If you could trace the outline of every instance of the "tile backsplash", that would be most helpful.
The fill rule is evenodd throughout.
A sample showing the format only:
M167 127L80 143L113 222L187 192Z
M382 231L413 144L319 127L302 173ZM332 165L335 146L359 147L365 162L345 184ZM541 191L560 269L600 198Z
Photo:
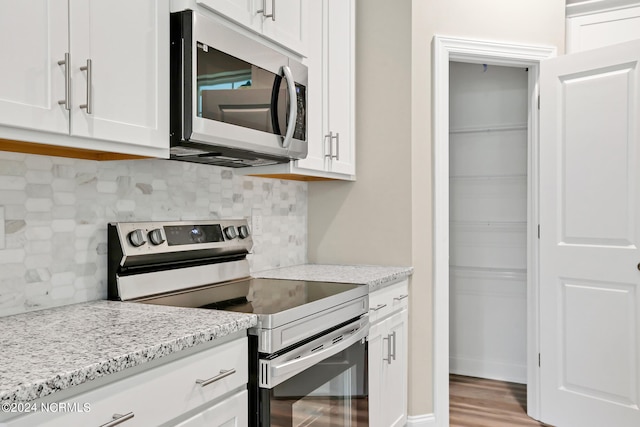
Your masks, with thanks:
M249 259L252 271L306 263L307 257L307 183L250 177L234 174L233 169L156 159L102 162L4 152L0 153L0 269L0 316L74 303L106 298L106 277L107 223L111 221L186 220L260 217L263 229L254 234L254 247Z

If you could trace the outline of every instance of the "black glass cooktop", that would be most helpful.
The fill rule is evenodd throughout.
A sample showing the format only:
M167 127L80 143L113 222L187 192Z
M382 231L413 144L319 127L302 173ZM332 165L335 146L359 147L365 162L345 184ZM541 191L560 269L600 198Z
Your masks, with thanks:
M184 307L205 308L257 314L262 315L270 315L282 312L342 294L346 294L355 289L362 289L364 285L340 283L290 280L252 278L244 280L212 285L162 296L148 298L140 301L146 303ZM336 296L335 300L339 303L340 299Z

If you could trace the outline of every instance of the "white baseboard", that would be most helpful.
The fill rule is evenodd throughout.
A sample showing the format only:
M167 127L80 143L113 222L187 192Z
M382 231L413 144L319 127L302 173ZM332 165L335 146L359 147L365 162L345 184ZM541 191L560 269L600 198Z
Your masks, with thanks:
M434 414L423 414L425 415L408 416L407 421L407 427L411 426L412 427L436 427L436 419Z
M453 374L483 378L526 384L527 382L527 368L526 364L520 365L498 361L494 361L485 359L477 359L457 357L451 355L449 361L449 372Z

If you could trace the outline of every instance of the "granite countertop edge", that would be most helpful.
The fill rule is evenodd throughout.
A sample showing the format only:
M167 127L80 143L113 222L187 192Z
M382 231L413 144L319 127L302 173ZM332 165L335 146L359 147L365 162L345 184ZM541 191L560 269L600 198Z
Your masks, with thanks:
M94 362L88 362L72 369L51 369L37 379L27 379L24 383L20 375L25 372L30 373L39 363L32 362L32 366L22 366L0 365L0 373L6 378L8 372L13 372L13 378L0 379L0 402L4 404L8 403L29 402L84 383L165 357L172 354L251 328L257 324L257 316L250 314L220 312L211 316L216 311L104 301L89 302L25 313L0 319L0 324L10 318L19 319L18 325L28 326L31 319L35 322L41 322L49 315L65 316L65 310L74 313L86 309L96 312L116 313L106 315L125 316L130 313L147 317L162 316L170 316L171 320L197 323L200 318L205 326L199 326L186 333L182 332L180 335L133 345L118 354L116 349L108 349L109 355L96 357ZM66 361L68 354L56 353L56 348L49 348L45 353L49 353L54 362L57 356ZM126 331L114 330L112 334L127 341ZM14 364L19 365L25 362L24 358L16 356ZM21 336L14 336L14 340L21 340ZM131 340L137 341L134 335Z
M304 264L294 266L278 268L254 273L254 277L262 278L295 280L318 281L361 284L369 286L369 292L373 292L396 283L407 278L413 274L413 267L403 267L368 265L309 264L308 264Z

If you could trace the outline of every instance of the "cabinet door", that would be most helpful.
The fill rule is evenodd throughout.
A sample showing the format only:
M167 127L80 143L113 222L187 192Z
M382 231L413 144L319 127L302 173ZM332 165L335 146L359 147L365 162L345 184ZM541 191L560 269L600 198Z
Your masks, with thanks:
M331 171L337 173L355 175L355 117L354 113L355 75L355 33L354 29L355 21L355 2L342 0L327 0L329 5L327 12L327 24L325 29L327 48L327 56L324 66L326 77L327 121L326 128L335 136L331 142L332 148Z
M70 29L73 94L71 121L71 135L155 147L164 147L169 145L168 114L169 30L169 5L167 0L70 0ZM90 71L84 68L90 64Z
M391 343L391 363L384 365L383 379L384 409L385 426L395 427L405 425L407 418L406 407L407 409L407 335L408 313L408 309L405 309L395 314L386 321L388 326L387 332Z
M262 4L260 0L196 0L197 4L201 5L227 18L236 22L241 25L256 31L260 31L262 24L262 15L257 13Z
M242 427L248 425L248 392L245 390L232 396L175 426L177 427Z
M58 61L64 60L68 47L68 27L67 0L2 0L0 4L0 56L2 60L2 77L0 81L0 124L22 128L67 134L69 127L67 110L57 102L65 99L65 65L58 65Z
M371 323L368 339L368 354L369 402L369 423L370 427L386 427L384 417L382 380L383 382L383 363L388 363L382 359L388 357L388 351L387 340L382 338L387 338L385 321L375 323Z
M262 27L262 31L263 35L287 48L302 55L306 55L307 7L307 0L255 0L260 10L264 4L265 10L265 14L261 15L263 20ZM264 15L274 15L270 17Z
M326 171L328 167L328 160L325 154L329 151L325 151L328 141L325 137L325 123L326 111L324 75L323 65L325 60L324 55L324 36L325 32L327 0L309 2L308 6L309 10L308 29L308 57L306 63L308 67L308 76L307 135L308 153L306 158L295 162L297 167L319 171Z

